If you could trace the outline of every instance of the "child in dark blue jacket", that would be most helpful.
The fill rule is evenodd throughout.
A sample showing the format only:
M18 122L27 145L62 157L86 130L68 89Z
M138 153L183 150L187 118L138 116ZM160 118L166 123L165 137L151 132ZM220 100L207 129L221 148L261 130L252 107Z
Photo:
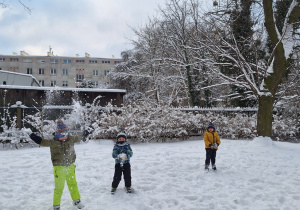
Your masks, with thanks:
M111 193L114 194L121 180L122 174L122 172L124 176L125 186L128 193L131 193L131 171L130 158L132 157L133 153L129 143L126 142L127 137L126 136L126 132L122 131L118 133L117 137L117 141L113 149L112 156L115 160L115 171L113 179Z

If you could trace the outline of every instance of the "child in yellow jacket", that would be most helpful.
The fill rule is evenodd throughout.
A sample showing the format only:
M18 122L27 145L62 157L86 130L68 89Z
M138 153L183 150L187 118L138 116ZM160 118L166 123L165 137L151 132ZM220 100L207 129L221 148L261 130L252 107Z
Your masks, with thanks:
M204 139L206 152L205 169L205 170L209 170L209 166L211 161L213 171L214 170L216 170L216 164L215 166L216 157L216 153L218 149L218 147L221 143L220 138L218 134L215 130L215 127L213 123L209 123L209 124L206 131L204 135Z

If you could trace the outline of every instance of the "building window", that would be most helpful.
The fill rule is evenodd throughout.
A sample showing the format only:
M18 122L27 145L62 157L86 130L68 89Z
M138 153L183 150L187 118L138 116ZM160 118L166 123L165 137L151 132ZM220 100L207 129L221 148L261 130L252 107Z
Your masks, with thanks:
M76 74L76 82L82 82L83 78L84 80L84 75L78 74Z
M98 76L98 70L93 70L93 76Z
M18 58L10 58L10 61L17 62L18 60Z
M71 63L73 62L70 60L64 59L63 62L64 64Z
M45 60L43 59L39 59L38 58L37 63L45 63Z
M96 87L94 88L98 87L98 81L94 81L93 83L93 87Z
M109 72L109 70L105 70L104 72L105 76L107 76Z
M10 67L10 70L8 71L17 72L18 72L18 67Z
M56 85L56 81L51 81L50 85L51 87L55 87Z
M29 59L27 58L22 60L24 61L22 62L27 63L32 63L32 59Z
M114 64L118 64L122 62L121 61L114 61Z
M62 71L62 75L68 75L68 69L63 69Z
M5 61L5 58L0 58L0 61Z
M58 63L58 59L50 59L50 63Z
M84 60L76 60L76 63L84 63Z
M97 63L97 60L89 60L89 63L93 64Z
M63 81L62 85L63 87L67 87L68 85L68 81Z
M32 74L32 68L27 68L27 74Z
M39 80L39 84L42 86L44 86L44 80Z
M56 75L56 69L51 69L50 72L51 75Z
M39 74L42 75L44 74L44 69L39 69Z
M110 64L110 61L102 61L103 64Z

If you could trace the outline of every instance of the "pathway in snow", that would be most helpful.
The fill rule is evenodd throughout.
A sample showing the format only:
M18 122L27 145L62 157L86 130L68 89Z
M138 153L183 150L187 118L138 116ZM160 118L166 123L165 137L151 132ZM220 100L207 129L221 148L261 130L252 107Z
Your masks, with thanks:
M207 173L204 170L205 153L203 140L168 143L132 144L134 155L131 160L134 194L127 194L121 189L124 185L123 179L115 195L110 195L110 188L114 171L114 161L111 155L114 142L107 140L100 141L91 141L87 144L76 145L77 159L77 167L76 171L79 188L82 198L87 210L163 210L168 209L172 210L231 209L262 209L266 210L281 209L292 210L299 209L300 203L300 165L299 161L300 155L300 144L295 144L279 142L261 141L223 140L217 155L217 172L211 171ZM53 176L49 148L27 148L20 150L0 150L0 158L2 162L0 169L0 210L28 209L33 210L52 210ZM61 205L61 210L69 210L73 209L70 196L66 185Z

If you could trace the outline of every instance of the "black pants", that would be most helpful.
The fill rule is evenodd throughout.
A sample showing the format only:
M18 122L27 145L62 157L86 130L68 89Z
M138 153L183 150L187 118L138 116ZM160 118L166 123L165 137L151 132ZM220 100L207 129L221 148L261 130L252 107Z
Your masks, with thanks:
M123 173L124 175L125 187L131 187L131 168L130 163L125 163L122 168L120 164L115 164L115 171L112 184L112 188L117 188L121 180L122 174Z
M205 165L210 165L210 161L213 166L215 163L216 158L216 154L217 150L215 149L206 148L206 156Z

